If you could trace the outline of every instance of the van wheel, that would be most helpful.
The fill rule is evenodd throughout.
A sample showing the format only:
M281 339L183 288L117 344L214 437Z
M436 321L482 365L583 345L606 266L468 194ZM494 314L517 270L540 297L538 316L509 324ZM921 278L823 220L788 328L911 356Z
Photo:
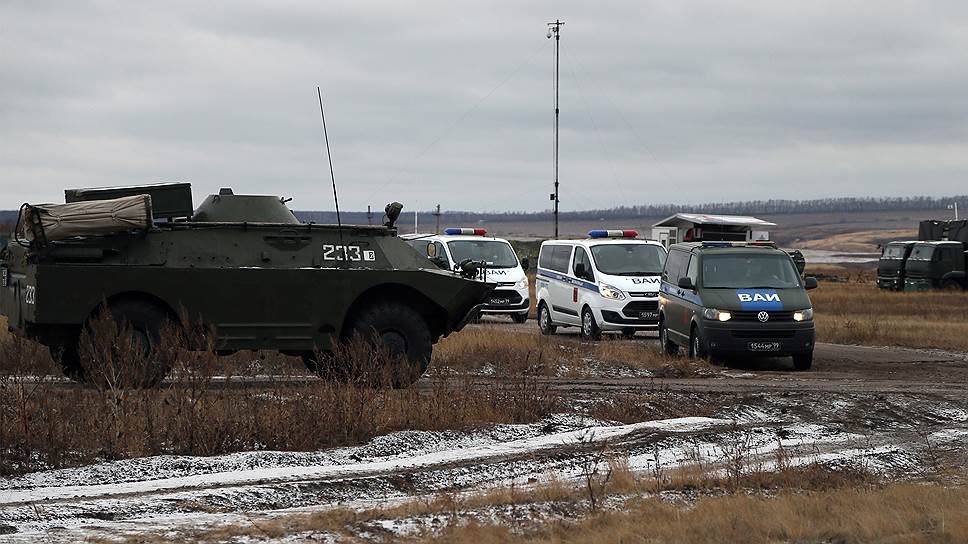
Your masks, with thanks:
M582 313L582 322L581 333L582 337L588 340L597 341L601 339L601 331L594 318L594 314L587 306Z
M517 324L522 324L526 322L528 318L527 312L522 313L516 313L510 314L512 321Z
M664 320L659 323L659 337L660 345L664 353L668 355L676 355L679 351L679 346L669 339L667 327Z
M550 311L545 303L540 303L538 311L538 323L540 332L544 335L552 335L556 333L557 327L551 319Z
M945 291L958 291L962 290L961 284L954 280L948 279L950 280L945 280L942 284L941 289Z
M795 370L799 371L803 371L811 369L813 357L813 352L809 352L805 353L797 354L792 357Z
M706 350L705 343L699 332L698 327L694 326L692 329L692 333L690 337L690 341L689 358L700 359L706 358L708 354Z
M391 357L398 358L395 368L383 369L388 372L391 385L395 388L403 388L415 383L429 366L432 354L432 340L428 325L422 316L410 306L395 302L387 302L365 308L352 322L347 340L354 336L385 349Z

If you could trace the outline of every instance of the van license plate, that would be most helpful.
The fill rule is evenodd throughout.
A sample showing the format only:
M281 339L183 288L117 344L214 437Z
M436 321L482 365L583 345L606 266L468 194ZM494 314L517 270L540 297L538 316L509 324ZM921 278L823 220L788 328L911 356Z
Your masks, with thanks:
M658 312L652 311L648 312L640 312L639 314L639 318L642 319L646 319L657 320L658 318Z
M490 298L490 303L494 305L508 305L510 302L510 300L506 298L492 298L491 300Z
M748 345L748 349L751 351L763 352L776 351L780 350L780 342L750 342Z

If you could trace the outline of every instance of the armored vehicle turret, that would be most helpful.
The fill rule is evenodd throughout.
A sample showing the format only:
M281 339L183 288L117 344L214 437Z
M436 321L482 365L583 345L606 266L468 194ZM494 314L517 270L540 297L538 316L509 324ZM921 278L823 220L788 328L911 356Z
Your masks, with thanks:
M0 312L7 317L9 328L49 346L55 355L59 354L67 376L83 376L77 348L80 331L106 305L114 317L128 323L132 333L156 342L165 323L198 317L213 330L218 351L270 349L301 356L309 367L318 367L317 357L357 334L372 339L420 370L398 385L409 383L428 367L434 342L460 329L473 317L495 285L439 269L398 237L393 223L400 208L388 206L388 222L382 226L329 225L300 222L278 196L235 195L229 188L209 196L193 211L189 184L159 184L147 186L66 190L68 204L23 206L15 238L0 252Z

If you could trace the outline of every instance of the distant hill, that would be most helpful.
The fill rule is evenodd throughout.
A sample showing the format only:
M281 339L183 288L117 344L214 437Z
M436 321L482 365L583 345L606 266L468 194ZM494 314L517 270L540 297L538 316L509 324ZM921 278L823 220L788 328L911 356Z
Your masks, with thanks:
M681 211L715 214L758 215L816 214L870 212L910 212L944 210L950 203L957 202L968 214L968 194L943 197L913 196L909 197L832 198L803 200L786 200L782 199L695 204L653 204L578 211L560 212L559 219L564 222L589 222L628 220L659 219ZM479 223L505 223L548 222L551 218L551 210L535 212L508 212L488 213L449 210L441 212L441 226L460 225L471 225ZM384 221L382 212L374 211L370 219L366 212L348 211L342 213L342 221L347 224L380 224ZM332 211L294 211L301 220L319 223L336 223L336 214ZM431 211L418 211L417 218L422 229L435 224L436 219ZM18 212L14 210L0 211L0 223L15 223ZM405 209L398 223L402 225L412 225L414 218L413 211Z
M944 197L915 196L911 197L832 198L805 200L766 200L695 204L660 204L616 207L607 209L561 212L558 217L562 221L588 221L657 218L663 218L679 212L692 212L712 214L753 215L771 215L829 213L925 211L942 210L955 201L968 214L968 194ZM441 212L442 221L445 225L506 222L550 221L552 211L487 213L448 210ZM322 223L336 223L336 213L329 211L294 211L301 220ZM346 223L367 223L366 212L342 212L342 220ZM434 224L435 216L429 211L419 211L417 215L420 226ZM413 224L413 210L405 210L399 222L403 224ZM382 222L382 213L374 212L372 221L377 224Z

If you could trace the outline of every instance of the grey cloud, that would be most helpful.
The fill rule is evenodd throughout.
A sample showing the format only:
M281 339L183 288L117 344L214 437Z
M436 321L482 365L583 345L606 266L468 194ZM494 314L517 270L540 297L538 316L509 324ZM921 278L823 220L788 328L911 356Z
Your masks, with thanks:
M633 203L957 192L968 168L968 59L968 7L962 3L722 2L669 3L627 1L606 3L303 2L45 3L25 2L0 4L0 208L59 197L64 187L182 179L194 181L198 197L221 186L295 196L300 209L331 209L314 86L322 84L343 206L357 210L395 198L414 208L513 210L545 208L551 187L552 43L544 38L544 22L563 18L561 172L566 210Z

